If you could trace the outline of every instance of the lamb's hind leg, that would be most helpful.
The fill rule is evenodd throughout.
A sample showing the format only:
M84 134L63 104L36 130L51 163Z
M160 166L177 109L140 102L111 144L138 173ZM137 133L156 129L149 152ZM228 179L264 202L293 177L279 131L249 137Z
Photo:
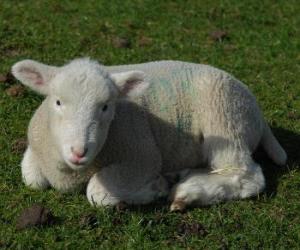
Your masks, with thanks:
M260 166L253 161L249 154L242 152L226 152L226 158L218 157L214 161L214 170L193 170L178 183L173 189L171 195L172 203L170 209L173 211L183 210L186 206L193 205L199 206L204 205L209 205L227 200L250 197L258 194L264 189L265 183L264 177ZM231 161L227 161L230 159L230 155L232 156Z
M39 165L41 164L36 156L35 156L30 147L28 147L25 153L21 164L22 176L24 183L32 188L37 189L44 189L48 187L49 187L49 183L42 173Z

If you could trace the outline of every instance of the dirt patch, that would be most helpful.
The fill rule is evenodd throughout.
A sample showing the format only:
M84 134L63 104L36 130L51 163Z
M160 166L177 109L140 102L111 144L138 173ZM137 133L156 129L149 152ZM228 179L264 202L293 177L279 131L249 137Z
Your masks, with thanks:
M0 74L0 81L1 83L5 83L12 84L16 82L16 80L14 76L9 72L5 74Z
M129 48L131 47L131 43L129 39L120 37L115 37L112 41L113 44L115 48Z
M141 36L138 41L138 46L143 47L145 47L151 45L152 41L152 38L147 37L145 36Z
M27 139L25 138L19 138L14 141L12 146L11 151L16 154L23 153L24 153L26 149L28 142L27 144Z
M121 218L115 217L117 218L113 218L112 223L113 225L118 226L123 225L124 224Z
M31 227L38 226L51 225L55 223L55 218L52 213L49 209L39 204L35 204L30 207L23 210L17 220L16 227L19 230L25 229Z
M210 31L209 35L212 40L216 42L219 42L224 40L228 38L229 38L228 32L223 30L216 30L211 32Z
M200 223L192 223L182 222L184 223L180 223L177 227L177 232L179 236L183 237L190 236L194 236L205 237L208 233L208 232L204 226Z
M90 228L94 228L98 226L98 224L99 224L96 216L92 214L86 214L88 215L83 215L80 220L79 223L80 227L83 228L89 227Z
M6 79L6 75L4 75L0 74L0 82L2 83L6 82L7 78Z
M19 84L14 84L16 85L13 85L7 89L6 90L6 94L12 97L20 97L24 95L25 90L23 86Z
M291 111L287 113L287 118L291 120L298 120L300 117L300 115L295 112L297 111Z

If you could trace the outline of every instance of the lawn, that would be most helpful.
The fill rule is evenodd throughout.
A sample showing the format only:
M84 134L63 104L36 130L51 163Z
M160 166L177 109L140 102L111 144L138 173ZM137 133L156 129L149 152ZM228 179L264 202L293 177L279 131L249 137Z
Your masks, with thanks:
M89 205L84 194L61 194L51 189L43 192L30 190L21 182L20 163L22 156L22 146L19 140L25 137L29 119L43 98L28 90L11 91L11 83L18 84L12 80L4 80L0 86L0 248L23 249L113 249L161 249L165 248L212 249L300 249L300 30L300 5L298 0L264 0L242 1L238 0L210 1L189 0L181 1L138 0L134 1L86 1L56 0L34 1L0 0L0 73L3 77L18 60L29 58L50 64L61 65L76 57L91 57L105 64L129 64L155 60L170 59L210 64L228 71L247 84L256 96L266 118L280 142L287 151L289 158L287 166L281 168L273 164L259 148L256 159L263 167L267 180L267 190L253 199L230 202L209 207L191 209L184 213L170 213L166 202L140 207L130 207L126 209L94 208ZM50 209L56 218L54 225L18 230L16 224L21 211L37 202Z

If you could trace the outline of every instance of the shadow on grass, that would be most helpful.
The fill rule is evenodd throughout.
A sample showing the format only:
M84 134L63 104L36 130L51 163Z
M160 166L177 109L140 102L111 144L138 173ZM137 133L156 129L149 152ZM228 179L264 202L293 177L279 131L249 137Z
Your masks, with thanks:
M296 168L298 168L300 163L299 147L300 143L300 135L285 129L276 127L273 127L272 130L275 136L278 140L286 152L288 157L287 165L282 167L275 165L272 161L267 155L264 150L260 145L254 154L254 158L262 167L266 180L266 184L267 184L265 192L269 198L277 194L277 190L278 182L281 176Z

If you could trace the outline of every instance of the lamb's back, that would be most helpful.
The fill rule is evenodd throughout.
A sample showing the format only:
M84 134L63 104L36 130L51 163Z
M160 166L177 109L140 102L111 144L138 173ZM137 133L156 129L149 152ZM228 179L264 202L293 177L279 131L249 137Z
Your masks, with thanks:
M143 96L133 101L137 103L146 110L151 128L157 144L162 154L163 162L164 167L168 169L176 169L184 167L193 167L198 164L201 158L201 146L202 142L201 123L201 98L203 85L209 84L210 79L219 74L223 74L223 71L214 68L210 66L176 61L160 61L133 65L111 66L107 68L110 73L122 72L132 70L142 70L146 75L146 80L152 84Z

